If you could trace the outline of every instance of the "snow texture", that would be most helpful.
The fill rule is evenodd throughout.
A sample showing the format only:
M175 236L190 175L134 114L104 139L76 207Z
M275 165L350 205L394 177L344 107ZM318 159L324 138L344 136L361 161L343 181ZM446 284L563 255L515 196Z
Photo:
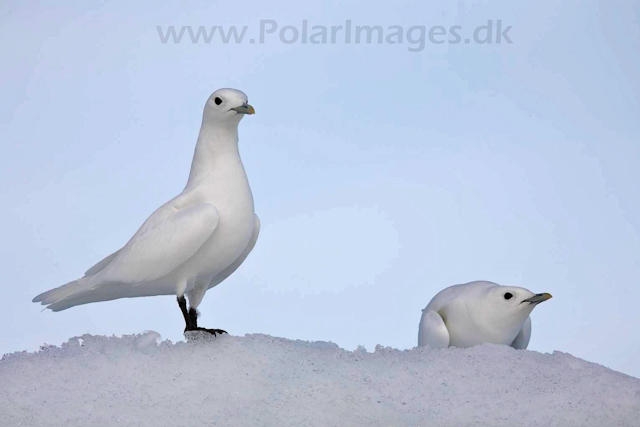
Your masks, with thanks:
M71 339L60 347L46 346L36 353L21 352L5 355L0 362L0 426L11 426L407 426L640 426L640 380L560 352L545 354L495 345L484 345L467 349L441 349L419 348L402 351L378 346L373 353L364 350L346 351L331 343L294 341L262 335L208 337L194 332L187 342L161 342L157 332L119 338L87 335Z

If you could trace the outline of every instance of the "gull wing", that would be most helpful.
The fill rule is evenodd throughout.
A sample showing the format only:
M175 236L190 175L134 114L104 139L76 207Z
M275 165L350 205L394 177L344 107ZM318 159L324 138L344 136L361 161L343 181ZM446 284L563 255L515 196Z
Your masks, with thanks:
M92 267L85 272L85 277L87 276L91 276L97 273L102 270L113 261L113 259L117 256L120 251L121 250L118 250L97 263Z
M47 306L55 311L63 310L79 303L79 296L103 286L107 287L111 284L126 285L156 280L170 273L194 255L211 236L218 225L218 212L215 206L206 203L190 205L180 209L169 203L155 211L124 247L89 269L86 276L38 295L32 300Z
M532 325L530 317L528 317L519 333L511 344L511 347L518 349L526 349L529 343L531 335L532 329Z
M217 226L219 217L217 209L212 204L202 203L187 206L179 209L171 205L165 205L151 216L133 237L117 254L100 273L101 282L136 283L156 280L170 273L194 255L211 236Z
M448 330L445 323L440 314L433 310L428 310L424 309L419 328L418 345L421 346L428 346L432 348L447 348L450 342L450 338Z

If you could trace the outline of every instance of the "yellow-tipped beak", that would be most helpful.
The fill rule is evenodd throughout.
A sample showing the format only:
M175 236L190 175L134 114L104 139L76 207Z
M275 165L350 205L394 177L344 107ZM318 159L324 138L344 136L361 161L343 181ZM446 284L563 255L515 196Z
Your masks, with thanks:
M248 104L244 104L244 105L237 107L231 109L235 111L242 114L255 114L255 110L254 107Z
M537 294L529 298L522 301L523 303L527 302L531 304L537 304L548 300L552 298L552 295L548 293L540 293L542 294Z

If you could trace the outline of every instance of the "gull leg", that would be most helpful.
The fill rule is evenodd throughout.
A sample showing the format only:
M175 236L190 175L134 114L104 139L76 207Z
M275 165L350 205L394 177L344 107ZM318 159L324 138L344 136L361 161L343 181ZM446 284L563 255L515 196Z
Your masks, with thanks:
M187 310L187 306L185 297L183 296L179 296L181 297L177 297L178 304L182 312L186 325L185 331L190 330L191 330L193 323L192 325L192 320Z
M177 298L178 303L181 310L186 323L185 332L190 331L204 331L209 333L215 336L218 334L228 333L226 331L219 329L211 329L199 327L197 325L197 313L196 309L192 307L187 311L186 299L182 296Z
M195 308L191 307L190 308L188 313L190 320L192 326L197 327L197 312Z

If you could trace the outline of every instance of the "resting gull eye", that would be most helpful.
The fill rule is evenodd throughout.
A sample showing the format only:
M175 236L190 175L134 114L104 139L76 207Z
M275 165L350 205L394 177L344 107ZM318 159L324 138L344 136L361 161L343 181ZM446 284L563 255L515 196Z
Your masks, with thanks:
M214 100L214 101L216 105L220 105L222 103L222 99L218 97L217 96Z
M504 298L507 300L511 299L513 296L513 294L508 292L504 294Z

